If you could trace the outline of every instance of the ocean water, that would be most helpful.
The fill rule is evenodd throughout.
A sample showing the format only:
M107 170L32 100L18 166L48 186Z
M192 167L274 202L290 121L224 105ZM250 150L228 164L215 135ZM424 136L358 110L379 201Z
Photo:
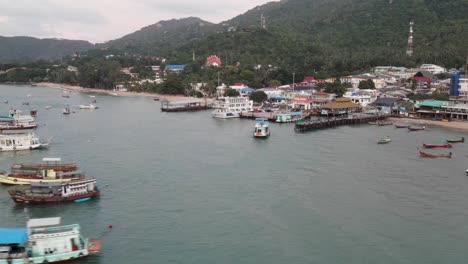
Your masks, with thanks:
M468 259L468 178L465 174L468 149L466 144L456 144L452 150L454 159L420 159L416 149L419 145L458 135L468 136L463 132L430 127L428 131L408 132L404 129L363 125L342 127L306 133L295 133L292 124L271 124L272 137L263 141L252 138L254 120L220 120L211 118L210 111L187 113L160 113L159 103L148 98L96 95L98 110L78 110L77 105L90 103L89 94L72 92L70 99L62 98L60 90L42 87L0 85L0 113L6 114L11 106L26 113L33 108L38 109L39 127L36 132L42 139L51 140L50 149L0 153L0 171L8 171L13 163L38 163L44 157L61 157L64 162L76 162L83 172L98 179L103 194L100 198L84 203L58 204L28 207L27 214L31 217L62 216L64 223L80 223L85 237L101 239L102 253L74 263L333 263L452 263L465 263ZM26 214L23 206L15 205L6 192L10 187L0 186L0 227L24 227ZM387 135L394 139L390 144L376 145L378 138ZM65 117L61 112L65 104L69 104L75 113ZM30 102L29 107L21 104L26 101Z

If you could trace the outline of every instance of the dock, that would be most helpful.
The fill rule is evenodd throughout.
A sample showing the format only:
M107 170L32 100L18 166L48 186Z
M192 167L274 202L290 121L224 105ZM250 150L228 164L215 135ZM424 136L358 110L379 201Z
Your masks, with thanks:
M164 112L176 112L193 111L206 110L212 108L212 104L208 104L207 100L203 100L181 101L176 101L178 102L164 100L162 101L161 102L161 111Z
M265 118L272 122L275 122L277 118L277 113L275 112L241 112L240 114L240 118L254 119L259 118Z
M304 121L300 122L296 122L295 126L295 130L299 132L304 132L322 129L336 127L346 125L364 124L370 122L374 122L379 120L383 120L391 116L390 114L380 115L355 114L345 118L331 118L326 120Z

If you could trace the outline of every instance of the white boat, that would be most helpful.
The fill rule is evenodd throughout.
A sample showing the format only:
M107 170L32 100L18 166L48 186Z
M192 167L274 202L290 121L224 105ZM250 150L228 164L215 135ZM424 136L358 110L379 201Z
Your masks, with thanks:
M93 104L88 104L90 105L79 105L79 108L82 109L95 109L99 108L97 106Z
M119 95L116 93L110 93L110 95L117 96Z
M100 240L91 240L83 237L80 232L80 224L62 225L61 217L53 217L51 218L38 218L28 220L26 228L0 228L0 264L15 264L38 263L54 263L67 261L85 257L89 255L100 251Z
M50 110L52 106L49 105L44 108L48 110L49 108Z
M239 118L242 112L249 112L253 111L253 101L245 97L225 97L223 101L219 101L215 103L215 109L212 113L212 116L216 118L224 118L222 119L231 118Z
M4 116L0 117L0 121L3 122L8 122L15 126L22 127L37 127L37 124L34 117L30 115L22 115L20 110L11 110L8 117Z
M264 118L256 118L256 122L253 136L257 138L266 138L270 136L269 124L268 119Z
M91 95L90 94L90 98L95 98L97 96Z
M63 113L65 115L69 115L71 112L69 107L67 105L63 110L62 114Z
M48 147L48 143L41 142L39 138L32 132L27 133L15 134L6 134L4 133L0 134L0 151L10 151L29 150Z

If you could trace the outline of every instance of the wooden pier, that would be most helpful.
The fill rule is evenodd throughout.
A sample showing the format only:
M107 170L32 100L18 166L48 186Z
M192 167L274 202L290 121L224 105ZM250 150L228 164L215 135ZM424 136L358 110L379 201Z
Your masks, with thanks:
M310 121L296 122L295 126L295 130L299 132L304 132L321 129L347 125L362 124L370 122L374 122L379 120L383 120L391 116L390 114L382 115L374 115L356 114L346 118L332 118L325 120Z

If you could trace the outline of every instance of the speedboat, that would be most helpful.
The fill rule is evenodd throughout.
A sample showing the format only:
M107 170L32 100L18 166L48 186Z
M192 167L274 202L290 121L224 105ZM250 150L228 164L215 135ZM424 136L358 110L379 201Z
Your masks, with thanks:
M82 109L95 109L99 108L97 106L93 104L88 104L90 105L79 105L79 108Z
M378 140L378 144L386 144L391 142L393 140L388 136L384 136L386 137L383 137Z
M269 124L268 119L264 118L256 118L256 122L253 136L257 138L266 138L270 136Z

